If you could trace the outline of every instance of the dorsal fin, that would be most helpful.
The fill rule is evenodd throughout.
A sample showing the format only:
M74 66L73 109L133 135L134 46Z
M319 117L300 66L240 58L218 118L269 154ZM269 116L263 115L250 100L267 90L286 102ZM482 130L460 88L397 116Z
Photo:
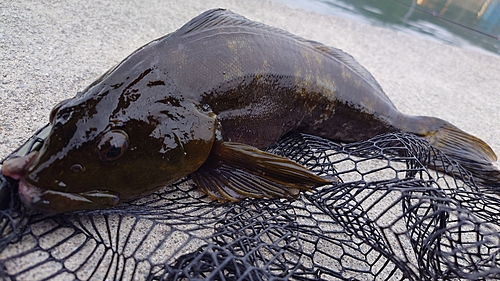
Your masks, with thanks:
M278 28L273 27L257 22L248 19L231 11L224 9L212 9L201 14L194 18L183 26L176 32L180 35L184 35L197 33L199 31L206 31L214 28L227 27L244 28L242 27L259 29L261 31L268 32L294 39L301 42L309 42L305 39Z
M255 22L248 19L238 14L232 12L228 10L218 8L220 9L214 9L208 10L199 15L181 27L176 33L183 35L190 33L195 33L198 31L205 31L208 29L220 27L225 26L242 26L240 25L251 26L260 25L260 23Z
M273 27L257 22L248 19L240 15L225 9L212 9L201 14L190 21L180 28L177 32L180 36L190 34L195 34L200 31L206 31L213 28L228 27L243 27L259 29L261 31L268 32L283 36L309 46L313 49L326 55L344 65L359 76L373 87L379 90L381 97L388 103L393 104L386 95L381 87L372 75L350 55L339 49L334 48L315 41L305 39L278 28Z

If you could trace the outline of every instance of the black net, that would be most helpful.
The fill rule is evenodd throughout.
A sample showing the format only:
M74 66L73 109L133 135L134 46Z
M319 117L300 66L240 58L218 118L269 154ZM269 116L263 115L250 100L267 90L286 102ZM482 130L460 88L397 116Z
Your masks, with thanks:
M500 277L500 227L499 223L500 201L497 195L474 184L472 177L456 163L415 136L406 134L386 134L359 143L341 144L308 135L297 134L286 137L270 148L271 152L291 158L321 175L338 175L340 184L320 188L303 194L296 200L247 199L237 203L216 203L198 191L188 178L160 191L109 210L78 212L45 218L28 210L20 203L14 187L16 182L3 180L1 191L4 209L1 214L0 263L3 268L2 277L7 280L39 280L57 278L64 280L201 280L417 280L456 279L484 280ZM24 155L31 149L39 149L46 132L42 131L23 148L12 155ZM451 176L439 171L448 171Z

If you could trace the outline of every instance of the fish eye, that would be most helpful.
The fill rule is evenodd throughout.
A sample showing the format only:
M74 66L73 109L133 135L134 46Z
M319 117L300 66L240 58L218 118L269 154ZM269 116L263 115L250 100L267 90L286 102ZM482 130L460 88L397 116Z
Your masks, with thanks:
M85 168L79 164L75 164L71 166L70 169L72 172L77 173L81 172L85 170Z
M128 148L128 135L122 130L112 130L106 133L105 133L98 145L98 151L100 160L104 162L111 162L116 160L123 156L123 155Z

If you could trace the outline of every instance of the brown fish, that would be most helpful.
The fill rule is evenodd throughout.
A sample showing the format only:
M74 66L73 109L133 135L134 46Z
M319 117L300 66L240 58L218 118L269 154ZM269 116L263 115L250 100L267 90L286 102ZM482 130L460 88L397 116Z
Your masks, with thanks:
M229 11L217 9L201 14L175 32L151 42L140 48L76 96L57 105L50 114L51 131L40 151L21 158L6 161L2 169L4 175L19 179L19 191L22 201L31 208L48 213L112 207L119 202L150 193L189 174L201 190L220 201L239 200L245 197L296 197L300 191L331 183L331 179L320 178L295 162L261 151L289 132L301 132L346 142L364 140L383 133L403 131L420 136L473 172L477 180L488 185L498 185L499 171L490 164L497 157L487 144L439 118L406 115L398 111L369 72L344 52L247 19Z

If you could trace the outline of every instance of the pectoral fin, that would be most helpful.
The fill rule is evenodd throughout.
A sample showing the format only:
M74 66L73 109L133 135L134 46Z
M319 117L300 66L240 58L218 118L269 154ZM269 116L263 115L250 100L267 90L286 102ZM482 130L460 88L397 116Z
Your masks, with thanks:
M331 180L324 179L314 174L309 170L301 165L286 158L262 151L254 147L245 144L216 141L206 162L195 172L190 176L201 190L213 198L222 201L237 201L247 197L260 198L264 197L273 198L296 198L301 190L310 190L315 187L331 184Z

